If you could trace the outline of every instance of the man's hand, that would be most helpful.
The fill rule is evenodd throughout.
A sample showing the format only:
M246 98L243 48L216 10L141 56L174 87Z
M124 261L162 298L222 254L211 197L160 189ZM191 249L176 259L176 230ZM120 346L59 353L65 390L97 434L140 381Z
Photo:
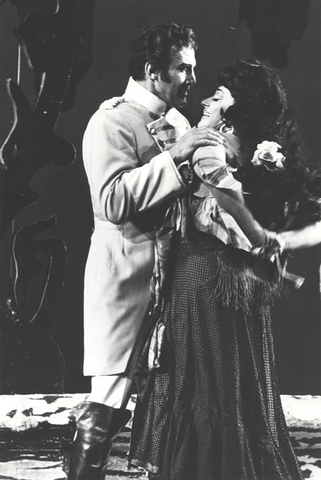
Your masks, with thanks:
M178 165L191 157L196 149L203 146L217 146L223 143L223 137L220 133L209 127L201 127L199 128L194 128L183 135L180 139L174 146L169 149L169 151L176 165Z

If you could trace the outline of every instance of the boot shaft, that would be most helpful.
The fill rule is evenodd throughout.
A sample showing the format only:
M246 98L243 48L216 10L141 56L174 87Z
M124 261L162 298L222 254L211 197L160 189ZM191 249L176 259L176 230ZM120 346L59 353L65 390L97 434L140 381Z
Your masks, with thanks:
M100 480L103 466L106 466L107 461L111 448L112 440L126 424L129 420L131 416L131 411L123 409L116 409L99 403L86 401L80 403L74 410L73 414L76 421L76 434L72 444L68 480Z

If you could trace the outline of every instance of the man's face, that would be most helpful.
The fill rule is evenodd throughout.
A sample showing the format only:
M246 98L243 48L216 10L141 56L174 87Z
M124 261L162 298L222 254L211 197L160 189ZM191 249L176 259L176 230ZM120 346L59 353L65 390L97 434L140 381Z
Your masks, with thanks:
M161 74L159 71L155 83L156 95L167 103L168 106L178 108L184 108L187 104L187 99L190 88L196 83L195 73L194 70L196 65L195 54L195 50L192 48L183 47L181 50L173 49L167 75Z

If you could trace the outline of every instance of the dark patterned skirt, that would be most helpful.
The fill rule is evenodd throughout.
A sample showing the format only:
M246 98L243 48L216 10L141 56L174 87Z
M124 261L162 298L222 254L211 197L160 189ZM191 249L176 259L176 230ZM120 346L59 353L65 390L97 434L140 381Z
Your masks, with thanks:
M255 280L227 265L222 266L218 252L222 244L213 237L194 231L177 248L176 260L168 287L164 320L166 336L162 357L161 367L151 374L144 397L138 400L133 427L130 454L130 463L158 474L157 478L168 480L294 480L303 479L289 437L280 400L275 367L269 298L265 282Z

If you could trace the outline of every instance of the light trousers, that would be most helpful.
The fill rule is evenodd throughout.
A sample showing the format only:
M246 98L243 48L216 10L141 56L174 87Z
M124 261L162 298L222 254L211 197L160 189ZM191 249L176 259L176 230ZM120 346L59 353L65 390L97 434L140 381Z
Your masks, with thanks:
M126 407L131 395L136 392L136 387L134 378L134 374L137 363L144 345L151 330L151 324L148 318L143 322L131 355L125 372L119 374L94 376L91 379L91 392L87 398L87 401L101 403L114 408L126 408Z

